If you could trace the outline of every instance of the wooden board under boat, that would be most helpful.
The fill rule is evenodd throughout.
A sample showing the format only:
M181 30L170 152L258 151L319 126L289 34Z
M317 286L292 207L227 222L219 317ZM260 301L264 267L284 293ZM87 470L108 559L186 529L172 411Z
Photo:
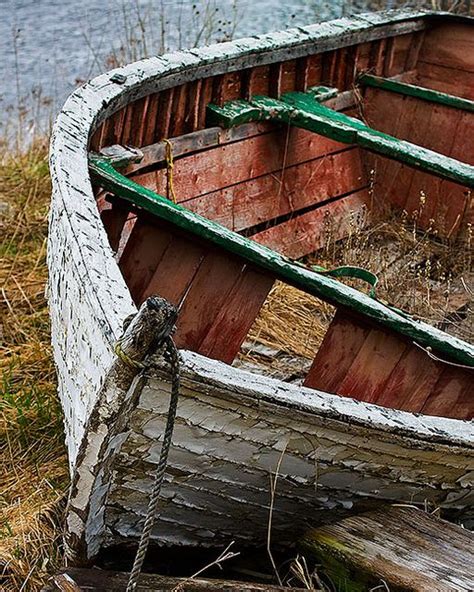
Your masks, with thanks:
M144 359L153 340L147 298L157 293L180 307L176 337L182 359L182 390L173 442L154 539L161 544L220 545L234 539L248 546L265 541L270 503L269 474L279 466L278 492L274 501L273 530L280 543L290 543L305 527L375 506L381 500L434 504L467 519L471 508L474 444L472 387L474 347L407 316L334 279L293 261L322 247L330 225L333 238L342 239L351 232L354 216L370 217L371 211L389 206L417 213L419 227L448 238L468 232L472 223L474 59L473 21L445 15L406 12L357 17L145 60L94 79L71 96L55 124L51 153L53 188L49 243L50 299L53 340L72 476L67 523L68 552L79 562L94 557L102 547L136 540L141 530L167 412L170 374L159 364L147 380L115 354L114 345L123 333L123 322L143 304L139 318L126 330L134 358ZM285 281L336 306L337 311L302 386L272 379L231 366L275 279ZM223 123L222 109L237 98L255 118L225 130L205 123L211 109ZM120 173L114 145L135 146L142 155ZM87 153L91 155L92 187Z

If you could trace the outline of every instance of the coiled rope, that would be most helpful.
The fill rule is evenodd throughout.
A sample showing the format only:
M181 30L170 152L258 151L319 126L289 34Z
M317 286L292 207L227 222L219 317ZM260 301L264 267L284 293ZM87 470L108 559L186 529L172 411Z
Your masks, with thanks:
M166 425L157 469L144 524L134 562L127 585L126 592L134 592L136 589L148 547L159 503L162 485L167 464L174 426L179 395L180 381L179 353L171 337L167 336L164 342L164 353L166 361L169 363L171 371L171 393Z

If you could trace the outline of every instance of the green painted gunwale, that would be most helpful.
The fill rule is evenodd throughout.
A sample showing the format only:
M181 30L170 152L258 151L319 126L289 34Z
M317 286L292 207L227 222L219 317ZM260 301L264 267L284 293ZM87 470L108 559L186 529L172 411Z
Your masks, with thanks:
M474 112L474 101L458 96L445 93L431 89L391 79L367 74L363 74L357 79L360 85L381 89L390 92L394 92L405 96L409 96L450 107L470 112Z
M231 253L236 255L283 280L288 283L336 306L342 306L402 335L425 348L430 348L439 354L445 356L452 362L474 368L474 346L447 334L427 324L402 314L361 292L343 284L327 275L319 273L274 251L195 213L136 183L119 172L105 158L90 153L89 162L91 175L97 184L117 196L175 226L202 239L209 241Z
M358 145L362 148L398 161L413 167L474 189L474 167L468 164L397 138L371 128L361 121L320 104L314 92L288 92L278 99L263 96L256 96L250 102L240 99L226 103L221 107L212 104L208 106L208 123L231 127L253 121L273 121L285 123L311 131L343 143Z

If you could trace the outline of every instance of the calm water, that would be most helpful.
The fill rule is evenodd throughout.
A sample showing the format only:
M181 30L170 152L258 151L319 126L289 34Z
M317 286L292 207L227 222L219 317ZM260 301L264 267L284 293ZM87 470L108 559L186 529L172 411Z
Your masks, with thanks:
M6 127L6 121L18 121L18 110L21 105L23 124L31 129L33 121L41 123L44 127L76 85L118 64L165 51L209 43L213 41L248 35L326 20L367 10L370 1L336 0L332 3L321 0L202 0L196 2L179 0L0 0L0 57L3 73L0 84L0 126ZM386 1L377 3L392 6L393 2Z

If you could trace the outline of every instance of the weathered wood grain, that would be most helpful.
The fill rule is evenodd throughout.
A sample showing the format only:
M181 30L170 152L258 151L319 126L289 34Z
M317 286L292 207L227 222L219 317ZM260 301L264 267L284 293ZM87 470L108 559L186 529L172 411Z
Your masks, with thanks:
M389 507L382 510L348 518L338 523L320 528L308 533L303 542L304 553L322 563L336 587L347 587L352 590L363 591L379 586L386 589L414 592L438 592L471 591L474 578L474 535L466 529L437 518L430 514L413 508Z
M136 592L294 592L304 590L300 588L281 587L273 584L268 585L239 581L216 579L188 578L180 578L143 573L140 577ZM60 573L52 577L49 583L43 592L79 592L83 590L94 592L125 592L129 576L128 573L94 569L67 568Z

